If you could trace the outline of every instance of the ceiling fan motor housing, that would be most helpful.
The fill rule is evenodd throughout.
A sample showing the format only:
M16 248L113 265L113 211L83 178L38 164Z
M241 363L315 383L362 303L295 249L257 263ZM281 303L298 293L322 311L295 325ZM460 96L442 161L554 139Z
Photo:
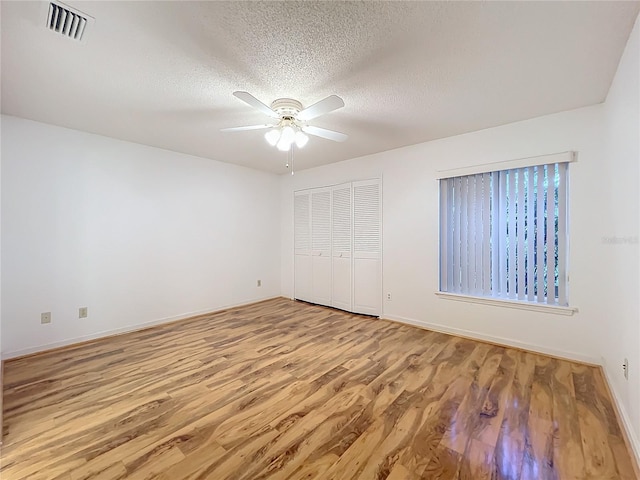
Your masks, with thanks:
M287 98L280 98L272 102L271 108L281 116L281 118L290 117L295 117L303 108L302 104L298 101L293 99Z

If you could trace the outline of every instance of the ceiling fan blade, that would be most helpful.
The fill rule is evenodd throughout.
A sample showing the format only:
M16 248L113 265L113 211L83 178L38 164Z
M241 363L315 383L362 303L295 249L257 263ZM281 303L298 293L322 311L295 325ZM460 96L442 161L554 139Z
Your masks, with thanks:
M273 126L271 125L263 124L261 125L242 126L236 127L232 127L226 128L219 130L222 132L231 132L242 131L255 130L269 128Z
M236 91L232 93L234 96L243 101L249 105L259 110L263 113L273 118L280 118L280 115L272 109L266 105L249 93L244 91Z
M342 142L348 139L348 136L342 133L318 127L312 126L305 126L301 128L305 133L331 140L338 142Z
M336 95L331 95L299 112L296 118L303 121L307 121L335 110L344 107L344 101Z

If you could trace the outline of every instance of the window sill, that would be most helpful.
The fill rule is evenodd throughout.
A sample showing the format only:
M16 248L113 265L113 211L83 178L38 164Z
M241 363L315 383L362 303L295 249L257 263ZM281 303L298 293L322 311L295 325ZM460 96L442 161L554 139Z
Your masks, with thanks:
M445 292L436 292L437 296L444 299L457 301L495 306L548 313L559 315L570 316L579 311L577 307L567 307L526 302L522 301L484 297L480 297L456 294Z

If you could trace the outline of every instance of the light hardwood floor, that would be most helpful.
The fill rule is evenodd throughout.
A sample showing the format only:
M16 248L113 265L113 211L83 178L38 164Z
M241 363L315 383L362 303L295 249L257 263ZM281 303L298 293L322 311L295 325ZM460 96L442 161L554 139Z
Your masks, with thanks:
M325 480L510 479L636 479L603 378L597 368L284 299L273 300L6 362L4 443L0 475L3 480L78 479L321 479Z

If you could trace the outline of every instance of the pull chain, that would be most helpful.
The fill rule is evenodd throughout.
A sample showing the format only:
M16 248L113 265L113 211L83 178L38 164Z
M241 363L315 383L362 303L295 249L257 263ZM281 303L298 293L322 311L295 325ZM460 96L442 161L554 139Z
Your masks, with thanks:
M292 144L290 150L290 161L291 171L291 175L294 175L294 144Z
M288 152L288 160L286 164L286 168L290 168L291 170L291 175L294 175L293 155L294 145L295 144L292 144Z

